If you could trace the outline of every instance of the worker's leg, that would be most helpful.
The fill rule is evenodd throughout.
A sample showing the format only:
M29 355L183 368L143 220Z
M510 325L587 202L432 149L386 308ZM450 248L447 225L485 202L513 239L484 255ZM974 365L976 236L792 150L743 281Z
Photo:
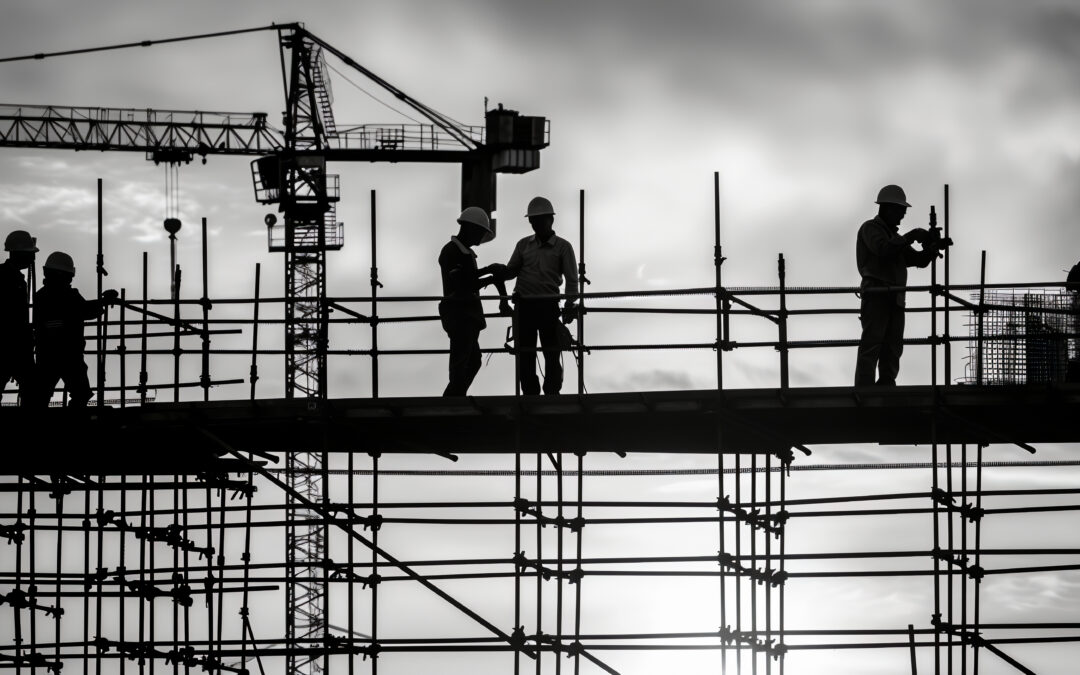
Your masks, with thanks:
M537 341L539 329L540 314L535 301L522 300L517 303L517 320L515 328L514 342L521 393L528 395L536 395L540 393L540 385L536 370Z
M0 360L0 400L2 400L3 393L7 391L10 381L14 374L12 364L2 360Z
M60 370L56 363L49 360L43 360L39 358L32 381L31 389L29 397L31 406L47 408L56 387L61 377Z
M559 313L558 302L553 300L544 304L542 311L542 318L539 328L539 337L545 360L545 366L543 390L545 394L556 394L560 393L563 380L563 372L561 354L558 337L559 333Z
M890 386L895 385L903 349L903 343L905 323L904 307L893 302L888 309L888 320L879 358L879 377L876 384Z
M92 391L89 383L87 366L81 356L66 363L61 374L69 396L68 407L73 408L85 408L92 395Z
M32 368L8 362L0 362L0 400L3 393L16 391L16 386L10 386L13 379L17 385L20 406L24 407L32 404L31 398L32 382L34 376Z
M449 369L449 379L448 384L443 393L444 396L464 396L478 371L480 364L478 339L479 330L455 328L452 332L448 333L450 340Z
M854 383L857 386L873 385L884 340L889 325L891 306L896 302L890 295L880 294L864 293L861 299L860 316L862 331L859 344Z

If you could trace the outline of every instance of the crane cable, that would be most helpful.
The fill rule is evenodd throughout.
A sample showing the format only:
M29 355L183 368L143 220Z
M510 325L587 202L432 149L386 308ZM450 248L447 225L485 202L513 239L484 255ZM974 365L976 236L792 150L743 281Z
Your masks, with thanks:
M51 57L75 55L140 47L220 37L270 30L290 29L296 29L301 26L297 22L288 24L274 24L252 28L227 31L153 40L147 40L97 47L51 52L44 52L14 57L0 58L0 63L33 60L40 60Z

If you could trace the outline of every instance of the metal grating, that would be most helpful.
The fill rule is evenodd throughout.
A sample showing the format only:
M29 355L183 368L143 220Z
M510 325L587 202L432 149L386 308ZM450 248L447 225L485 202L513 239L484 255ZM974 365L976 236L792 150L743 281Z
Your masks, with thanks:
M972 294L972 302L977 307L970 312L968 325L970 337L965 381L970 384L1005 385L1061 383L1067 380L1070 361L1077 360L1077 312L1080 307L1080 294L1058 288L1043 289L1026 288L1022 289L997 289L985 291L980 302L980 293Z

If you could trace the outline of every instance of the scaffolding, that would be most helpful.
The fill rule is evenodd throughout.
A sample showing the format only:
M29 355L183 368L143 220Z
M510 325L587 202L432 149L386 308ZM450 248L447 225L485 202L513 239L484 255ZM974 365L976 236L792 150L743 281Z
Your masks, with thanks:
M821 402L842 397L869 423L849 431L864 442L889 443L877 414L916 396L915 387L883 392L841 388L803 393L790 382L791 351L855 347L857 339L790 339L790 323L813 317L858 313L848 302L858 289L788 287L783 256L777 258L777 286L724 287L717 214L714 284L697 288L577 294L583 312L571 350L578 370L578 393L558 398L380 399L379 359L445 354L446 348L379 348L379 327L438 320L429 309L410 314L384 310L409 304L431 309L439 298L378 295L373 192L371 296L319 298L328 326L368 327L368 349L311 348L327 356L371 359L372 406L398 445L375 445L375 421L311 401L307 418L286 400L257 397L258 359L288 352L259 346L259 326L287 324L286 298L261 298L257 268L254 298L210 298L204 272L202 298L155 300L147 295L145 255L142 298L122 300L97 326L97 401L118 400L118 408L75 419L66 409L42 412L88 436L99 430L176 436L153 444L171 463L148 459L123 471L56 460L63 448L46 447L40 466L4 475L0 516L0 597L13 611L0 620L0 667L93 672L281 672L289 666L334 673L479 672L593 673L684 672L764 673L811 672L822 657L887 651L910 672L996 672L989 663L1031 673L1024 645L1058 644L1074 660L1080 620L1011 621L982 589L995 580L1080 570L1080 550L1062 544L1061 529L1029 527L1037 535L1004 547L995 520L1049 518L1080 509L1070 482L1036 488L1010 479L1021 466L1072 466L1016 458L1040 439L967 414L955 401L966 395L974 409L1024 396L1037 381L1065 414L1080 411L1080 390L1058 379L1004 381L988 356L1004 345L1030 339L1076 345L1075 307L1051 284L990 284L949 284L947 257L944 281L903 289L929 299L907 311L929 315L931 334L905 342L930 348L931 375L919 449L907 449L905 462L811 463L809 442L764 406L759 398L724 386L725 363L739 350L772 349L780 358L776 387L760 393L776 409L824 429L842 419ZM716 390L610 397L584 391L586 358L595 352L706 349L715 354ZM715 340L676 343L601 344L586 340L585 316L604 313L691 313L715 324ZM847 607L843 624L826 625L827 603L868 578L914 598L908 623L881 625L872 600ZM916 478L907 490L803 489L792 473L889 471ZM657 431L621 448L598 444L587 431L634 420ZM950 351L954 342L968 343L978 376L971 385L952 381ZM642 298L705 299L712 307L611 306ZM318 631L300 634L286 610L310 602ZM303 447L278 451L269 438L284 426L309 437ZM453 420L453 443L431 441L432 409ZM865 546L856 534L899 523L888 547ZM229 359L249 365L249 377L214 376L210 366ZM776 336L736 339L743 320L763 322ZM544 427L561 414L577 423L555 444ZM975 333L952 336L948 316L968 312ZM249 394L211 401L211 389L246 385ZM1080 442L1066 422L1055 428L1054 442ZM183 380L181 361L199 359L198 378ZM203 402L182 402L181 389L201 387ZM585 277L583 193L579 273ZM496 418L499 448L484 439ZM508 344L486 352L513 355L521 346ZM22 412L7 408L3 423L17 423ZM694 444L658 440L693 433ZM312 538L302 546L286 537L290 531ZM172 373L151 378L151 364ZM191 447L185 457L169 443Z

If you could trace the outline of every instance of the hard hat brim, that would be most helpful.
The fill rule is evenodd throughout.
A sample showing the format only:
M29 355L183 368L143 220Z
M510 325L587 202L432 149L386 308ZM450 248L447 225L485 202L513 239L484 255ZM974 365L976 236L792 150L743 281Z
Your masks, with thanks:
M876 204L893 204L902 206L910 208L912 205L906 201L898 200L876 200Z

